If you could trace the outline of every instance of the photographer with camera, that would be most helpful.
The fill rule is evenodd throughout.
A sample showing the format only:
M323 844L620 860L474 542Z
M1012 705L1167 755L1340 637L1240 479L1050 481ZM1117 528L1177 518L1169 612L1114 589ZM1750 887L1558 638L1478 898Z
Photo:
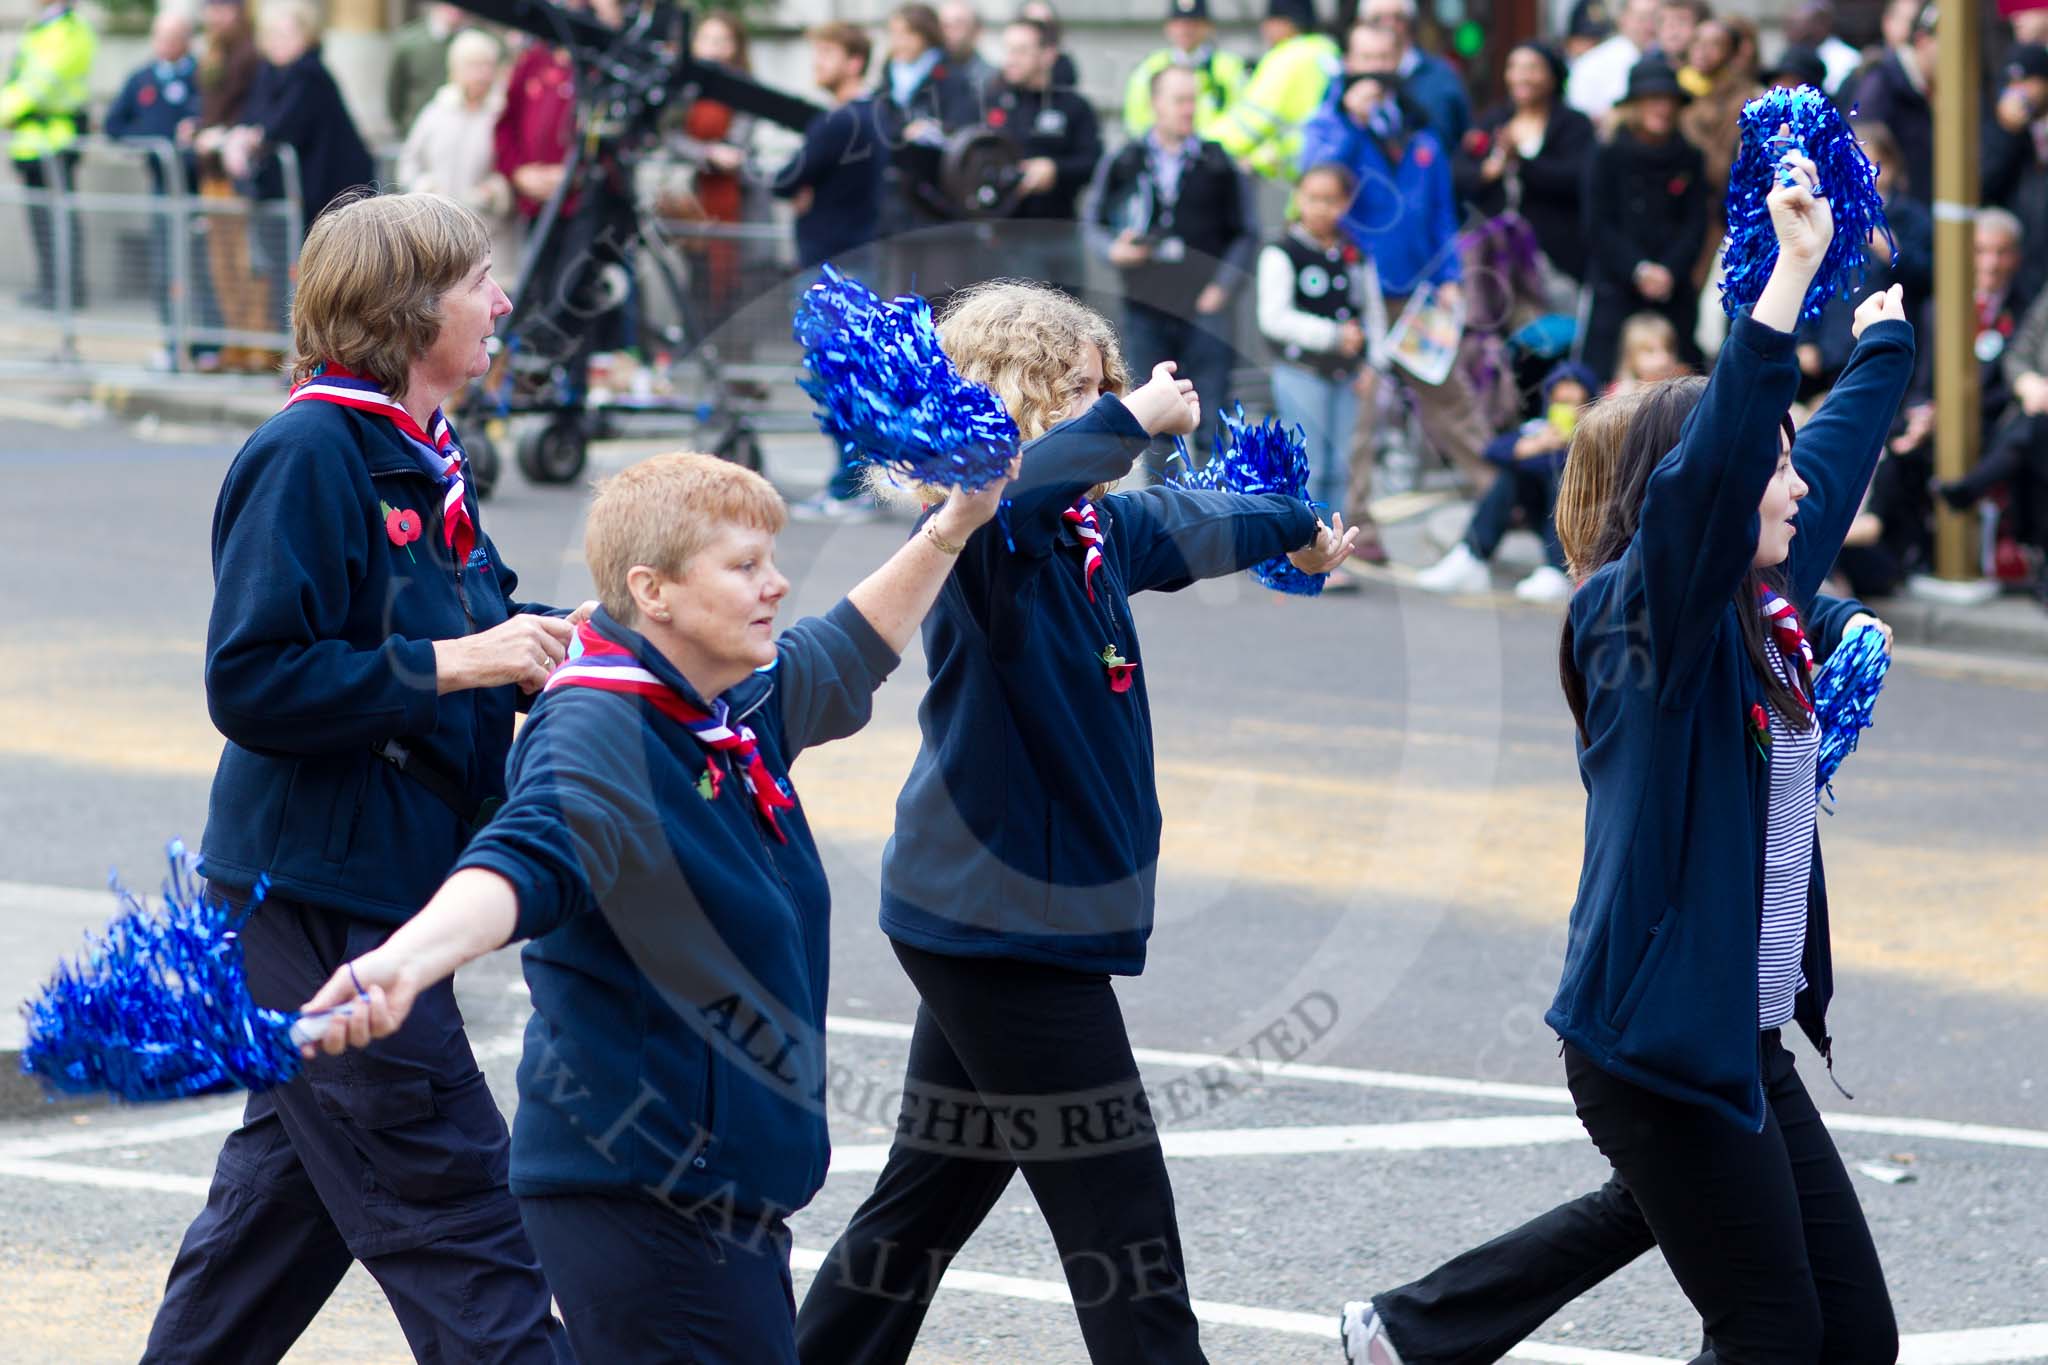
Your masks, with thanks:
M1017 205L1007 217L1018 226L1004 229L999 238L1003 251L993 273L1041 279L1071 293L1080 288L1083 270L1075 228L1077 202L1101 159L1102 143L1097 116L1090 102L1078 90L1054 88L1051 71L1059 50L1049 27L1041 21L1019 18L1004 27L999 77L988 88L984 124L1015 146L1020 155Z
M887 60L881 70L874 103L877 120L889 155L879 233L890 243L889 288L896 292L919 292L933 299L968 282L973 266L972 231L958 223L959 212L940 184L947 135L981 121L980 97L948 62L938 15L927 3L906 3L891 12L886 27Z
M1258 245L1258 217L1252 184L1219 145L1194 136L1199 80L1189 68L1168 65L1152 76L1154 127L1103 162L1092 231L1100 254L1120 272L1125 302L1125 338L1134 365L1142 370L1172 359L1195 385L1205 412L1226 411L1232 358L1233 298L1253 264ZM1156 455L1147 458L1155 477L1161 471Z

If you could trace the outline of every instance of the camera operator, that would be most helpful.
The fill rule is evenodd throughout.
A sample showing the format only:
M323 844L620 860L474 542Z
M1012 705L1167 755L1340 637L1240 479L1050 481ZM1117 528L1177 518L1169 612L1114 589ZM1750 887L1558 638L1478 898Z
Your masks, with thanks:
M1059 50L1047 25L1038 20L1016 19L1004 27L998 79L990 84L984 123L1019 149L1022 197L997 235L1004 257L994 264L994 273L1041 279L1074 294L1083 283L1075 224L1077 200L1090 181L1103 152L1097 116L1090 102L1076 90L1053 88L1052 69Z
M1168 65L1152 76L1155 123L1145 137L1132 140L1102 164L1093 235L1101 255L1120 272L1125 300L1125 339L1134 374L1165 360L1177 361L1181 375L1193 381L1205 415L1225 411L1233 356L1233 298L1251 268L1258 245L1258 218L1252 183L1218 145L1193 135L1200 87L1194 70ZM1204 422L1204 440L1210 440L1214 422ZM1155 475L1160 471L1156 458L1147 457Z

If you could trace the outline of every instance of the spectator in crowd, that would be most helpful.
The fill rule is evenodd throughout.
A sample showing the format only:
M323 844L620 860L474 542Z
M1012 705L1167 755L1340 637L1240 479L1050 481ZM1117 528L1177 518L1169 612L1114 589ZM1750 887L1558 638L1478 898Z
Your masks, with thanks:
M1679 131L1699 149L1704 163L1708 224L1699 258L1687 274L1688 287L1698 292L1711 273L1726 227L1725 213L1728 181L1741 140L1740 115L1743 105L1762 92L1756 73L1746 62L1743 53L1754 51L1754 29L1745 18L1710 18L1696 26L1687 66L1704 84L1704 90L1687 88L1696 97L1680 112Z
M392 36L392 62L386 85L386 110L394 137L404 138L414 126L422 110L445 85L449 68L449 48L455 36L469 24L467 13L458 5L432 2L419 17L399 27Z
M1565 24L1562 50L1568 63L1575 68L1579 59L1612 36L1615 30L1605 0L1579 0L1572 7Z
M1448 153L1402 92L1396 69L1398 41L1389 30L1362 21L1349 32L1343 78L1332 84L1330 97L1304 131L1304 164L1333 160L1353 170L1360 187L1343 220L1346 233L1373 262L1388 317L1398 317L1416 293L1433 285L1439 305L1455 310L1462 305L1462 265L1456 243L1459 221ZM1427 440L1477 494L1493 481L1494 470L1481 456L1491 434L1462 371L1454 367L1442 383L1428 385L1397 365L1392 370L1414 404ZM1361 401L1361 416L1351 454L1350 515L1362 531L1361 545L1376 538L1369 503L1373 445L1378 427L1373 394Z
M979 96L947 62L937 14L927 3L906 3L893 10L887 22L887 60L883 66L874 104L885 144L890 150L880 230L891 252L890 286L899 292L917 291L935 299L969 282L976 263L971 226L958 225L959 212L940 187L940 168L947 135L981 121Z
M2048 44L2048 8L2019 9L2008 16L2013 39L2016 44Z
M765 205L754 201L756 178L748 174L755 126L754 117L717 100L697 98L680 113L680 125L664 143L692 171L691 212L711 230L684 241L694 341L716 334L745 298L746 243L735 233L719 234L719 230L766 218ZM700 63L742 74L752 73L747 31L739 18L729 11L712 10L701 14L692 30L692 56ZM729 338L726 353L731 359L737 338Z
M1591 158L1586 198L1589 280L1594 295L1581 359L1599 376L1613 375L1621 323L1632 314L1647 310L1664 316L1676 330L1681 357L1690 365L1699 359L1692 342L1700 298L1691 280L1709 226L1705 163L1700 150L1678 133L1679 114L1686 97L1669 65L1652 57L1631 70L1618 128Z
M1661 314L1645 312L1629 316L1621 327L1618 366L1602 397L1625 396L1667 379L1683 376L1689 371L1681 358L1679 335L1669 319Z
M518 278L520 241L511 185L497 166L496 131L506 100L499 80L504 64L499 42L478 28L457 32L447 49L447 80L423 107L408 132L398 160L398 179L403 191L442 194L473 210L491 233L493 275L506 282Z
M88 81L98 42L89 21L67 0L55 0L32 20L17 45L5 82L0 84L0 130L5 132L15 172L28 190L69 194L74 188L78 155L73 146L88 124ZM28 210L31 244L36 258L37 284L24 301L29 307L48 308L55 305L58 286L55 214L44 204L32 204ZM86 300L82 234L74 216L69 241L71 307L81 307Z
M1215 141L1251 175L1290 184L1301 165L1302 128L1323 104L1333 76L1342 65L1335 41L1316 30L1314 0L1268 0L1267 13L1259 28L1265 51L1217 129Z
M774 193L794 203L797 254L805 273L830 259L861 274L853 258L874 240L881 205L886 157L873 101L865 96L872 45L864 29L837 20L810 31L813 82L830 98L831 108L810 121L801 147L774 177ZM801 521L866 521L876 514L873 502L863 496L861 466L842 461L823 490L790 506L791 515Z
M1311 472L1309 494L1322 508L1341 513L1349 501L1349 447L1357 422L1358 387L1369 349L1368 288L1363 255L1343 231L1342 218L1359 189L1355 173L1337 162L1311 164L1303 173L1294 194L1299 219L1260 252L1257 271L1257 314L1260 331L1277 356L1271 371L1273 401L1279 421L1302 429ZM1325 587L1353 588L1358 582L1340 569Z
M2048 240L2048 164L2044 164L2042 148L2048 133L2048 47L2024 43L2013 46L2006 58L1992 112L1983 120L1980 194L1982 203L2003 207L2019 217L2031 241ZM2039 286L2048 262L2028 262L2027 279L2029 286Z
M1207 0L1170 0L1164 27L1167 46L1152 53L1133 70L1126 85L1123 114L1126 133L1132 138L1142 137L1151 127L1153 105L1151 89L1151 77L1167 65L1186 66L1197 74L1198 104L1195 128L1197 136L1214 139L1231 105L1248 80L1249 69L1240 56L1217 48Z
M1059 52L1051 30L1041 21L1019 18L1003 28L999 76L987 87L985 123L1019 149L1022 197L1000 229L1001 265L997 273L1042 280L1077 296L1084 282L1075 208L1102 158L1103 146L1093 102L1076 90L1052 85L1052 66Z
M1874 232L1864 245L1867 276L1858 293L1885 291L1894 283L1903 286L1907 318L1919 329L1933 286L1933 220L1926 207L1902 192L1907 179L1898 145L1885 125L1861 118L1854 121L1855 133L1878 172L1874 184L1883 202L1896 254L1883 234ZM1809 400L1831 387L1855 347L1853 301L1833 298L1816 319L1802 321L1796 333L1802 378L1801 397ZM1929 345L1919 356L1920 377L1915 386L1923 394L1929 389L1935 348ZM1996 293L2005 296L2010 275L2001 280Z
M1823 64L1824 78L1814 84L1832 97L1840 94L1862 64L1862 53L1855 47L1835 33L1836 13L1831 0L1807 0L1794 8L1785 20L1784 33L1788 46L1814 50ZM1782 56L1778 67L1784 68Z
M873 101L865 96L872 47L865 30L836 20L813 29L809 34L814 84L830 98L831 108L810 121L801 147L773 178L774 193L793 202L798 264L806 269L862 249L874 240L880 207L884 150Z
M995 77L996 71L980 51L983 29L982 19L972 0L946 0L937 7L947 61L972 91L979 95Z
M1703 0L1664 0L1658 18L1657 36L1651 52L1662 57L1675 68L1680 68L1682 83L1684 79L1684 67L1698 26L1713 17L1711 7Z
M1063 47L1063 26L1052 0L1026 0L1018 9L1016 17L1033 21L1046 25L1056 52L1051 69L1051 83L1055 89L1073 89L1079 86L1078 69L1072 57Z
M181 126L198 115L199 95L196 79L197 61L191 52L192 20L184 11L168 8L158 11L150 29L150 57L129 76L109 107L102 127L110 138L175 140Z
M1587 168L1596 143L1592 123L1565 101L1567 68L1558 50L1539 42L1524 42L1509 51L1504 66L1505 102L1487 111L1460 144L1454 160L1455 179L1461 198L1487 219L1512 211L1529 222L1550 268L1568 281L1568 290L1575 292L1586 271L1583 201Z
M1977 329L1972 342L1973 352L1980 361L1980 407L1987 437L2004 418L2014 394L2003 360L2038 290L2029 287L2022 276L2024 231L2021 221L2009 211L1993 207L1978 210L1973 231L1973 293ZM2048 357L2042 357L2034 371L2048 374ZM1921 283L1931 288L1931 262Z
M1827 95L1828 70L1825 63L1817 50L1807 46L1789 45L1782 49L1776 61L1758 75L1765 87L1795 89L1809 85Z
M1446 149L1460 144L1471 122L1470 100L1462 77L1445 60L1422 51L1415 41L1416 0L1366 0L1360 13L1363 21L1392 33L1397 48L1396 69L1405 96L1424 113L1429 128Z
M1890 44L1881 61L1867 72L1857 87L1852 103L1861 116L1887 125L1904 154L1906 193L1924 205L1932 206L1933 182L1933 128L1932 101L1936 54L1934 6L1930 5L1912 16L1907 40ZM1886 11L1888 21L1896 25L1902 11L1912 10L1915 0L1896 0Z
M203 41L196 70L199 99L198 118L180 129L180 142L193 151L199 195L215 205L240 198L218 152L224 132L242 122L242 113L262 62L241 0L207 0L201 11ZM267 284L257 279L250 260L248 219L240 213L206 212L204 287L195 301L200 322L208 327L260 333L276 326L269 309ZM195 367L237 370L268 366L268 356L236 344L221 348L195 347Z
M374 182L374 165L325 62L320 44L317 16L309 0L266 0L259 22L258 44L264 58L243 113L244 122L229 133L222 155L235 179L252 181L258 198L274 198L283 193L283 183L271 155L279 146L291 146L298 160L303 232L336 197Z
M522 222L531 224L559 187L574 132L574 66L565 50L535 42L525 47L514 61L507 83L504 105L494 136L496 168L513 190L515 209Z
M2048 552L2048 291L2036 295L2008 340L2003 340L2004 308L1997 314L1989 313L2002 278L2010 298L2018 253L2017 220L1997 209L1979 216L1975 257L1980 330L1975 343L1980 362L1995 355L2004 383L1992 392L2006 395L2000 416L1986 419L1997 423L1986 437L1981 461L1963 479L1937 484L1935 491L1951 507L1965 511L2003 485L2009 496L2001 520L2021 543ZM2048 574L2036 583L2036 591L2048 605Z
M1576 363L1564 362L1551 371L1540 388L1543 412L1494 439L1485 450L1486 458L1501 468L1501 475L1476 505L1464 537L1437 563L1417 573L1416 585L1433 592L1467 595L1489 591L1492 581L1488 567L1518 510L1543 543L1544 562L1516 584L1515 597L1530 602L1563 602L1573 589L1554 521L1557 487L1580 409L1591 401L1597 386L1592 374Z
M1258 217L1252 184L1218 145L1193 133L1200 88L1195 73L1184 66L1165 66L1153 76L1154 123L1150 131L1103 161L1096 195L1095 239L1104 258L1119 272L1125 304L1124 339L1136 373L1147 373L1161 361L1176 361L1181 376L1193 382L1204 413L1212 417L1227 410L1232 359L1232 299L1253 264L1258 245ZM1157 449L1148 458L1154 475L1162 472ZM1213 442L1214 422L1210 419L1199 436Z
M197 117L199 99L196 78L196 60L191 53L192 20L184 11L168 8L158 11L150 31L151 58L130 75L107 112L103 130L111 138L175 142L182 128ZM170 222L165 215L151 215L151 268L162 322L170 329L175 319L170 254ZM145 160L153 195L167 195L175 181L182 185L182 175L172 174L164 156L151 153ZM152 362L156 368L176 368L181 361L167 346Z
M1622 0L1615 33L1580 57L1571 68L1567 97L1571 105L1596 123L1602 123L1624 96L1632 70L1655 44L1661 17L1660 0Z

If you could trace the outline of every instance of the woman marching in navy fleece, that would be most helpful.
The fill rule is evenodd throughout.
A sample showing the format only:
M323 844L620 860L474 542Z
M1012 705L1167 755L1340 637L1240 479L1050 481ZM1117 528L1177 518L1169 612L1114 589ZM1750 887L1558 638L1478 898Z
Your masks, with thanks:
M1143 969L1161 830L1143 660L1129 598L1142 590L1173 590L1286 553L1306 572L1324 572L1348 557L1357 533L1318 523L1305 500L1159 488L1104 497L1156 434L1190 431L1199 417L1192 388L1163 363L1147 386L1120 400L1125 371L1115 332L1102 317L1046 286L1000 280L957 295L938 332L961 374L992 386L1027 438L1052 430L1026 448L1005 523L973 537L923 632L931 684L920 710L922 745L898 804L895 834L884 855L881 924L920 997L898 1130L884 1173L814 1281L799 1316L799 1350L806 1365L865 1365L906 1361L943 1272L1020 1168L1055 1235L1091 1359L1164 1365L1203 1360L1189 1300L1168 1175L1110 978Z
M1581 1120L1616 1172L1609 1185L1453 1262L1429 1280L1343 1311L1346 1359L1380 1365L1496 1360L1550 1312L1656 1243L1700 1316L1710 1344L1694 1365L1887 1365L1897 1357L1896 1325L1873 1241L1839 1156L1780 1036L1795 1021L1831 1063L1825 1016L1832 990L1826 899L1815 822L1817 733L1810 702L1815 655L1800 622L1838 639L1861 607L1817 598L1867 485L1913 368L1914 344L1898 289L1871 296L1857 312L1858 347L1829 401L1791 442L1786 415L1799 382L1792 327L1834 229L1803 158L1791 183L1769 194L1780 257L1750 316L1736 321L1710 380L1672 379L1637 394L1617 460L1574 449L1559 496L1558 529L1579 586L1569 609L1559 659L1588 794L1584 862L1558 996L1546 1019L1563 1039L1567 1077Z
M774 616L790 585L773 560L785 506L761 476L703 454L644 460L601 485L589 513L585 555L603 603L578 630L579 653L553 673L511 755L508 800L425 907L381 945L342 965L306 1008L351 1006L323 1044L331 1052L397 1031L419 998L465 962L520 937L532 999L511 1148L511 1188L581 1361L795 1365L788 1217L823 1184L829 1146L822 1104L829 892L816 845L787 773L803 749L854 733L972 532L994 513L1004 484L947 498L922 531L827 613L774 636Z

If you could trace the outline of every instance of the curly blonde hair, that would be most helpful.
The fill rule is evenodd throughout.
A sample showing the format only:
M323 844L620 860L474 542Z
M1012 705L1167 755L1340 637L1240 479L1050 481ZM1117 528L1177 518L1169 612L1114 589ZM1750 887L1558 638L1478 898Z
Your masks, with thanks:
M1055 288L1027 280L997 279L955 292L936 326L941 345L963 377L988 385L1005 405L1025 441L1033 440L1065 417L1079 393L1081 373L1077 363L1086 346L1095 346L1101 353L1104 393L1122 395L1130 381L1117 332L1105 317Z

